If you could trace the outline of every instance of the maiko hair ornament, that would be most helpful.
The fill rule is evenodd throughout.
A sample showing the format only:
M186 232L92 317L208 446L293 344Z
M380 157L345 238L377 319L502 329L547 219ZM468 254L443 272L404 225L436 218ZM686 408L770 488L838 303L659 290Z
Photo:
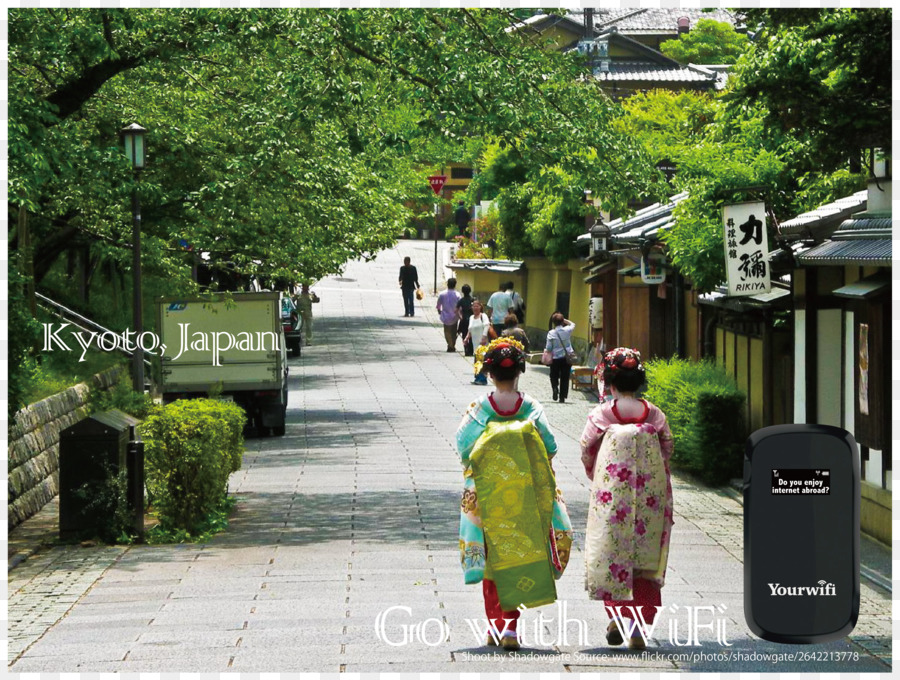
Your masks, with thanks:
M481 359L476 365L476 373L478 373L482 364L489 370L495 366L508 369L516 366L521 373L525 370L526 362L526 357L522 343L509 337L502 337L491 341L488 345L477 348L475 357Z
M604 372L608 372L614 374L621 370L636 371L643 373L645 369L641 361L641 356L639 351L633 348L619 347L610 351L605 354L601 363L601 368Z

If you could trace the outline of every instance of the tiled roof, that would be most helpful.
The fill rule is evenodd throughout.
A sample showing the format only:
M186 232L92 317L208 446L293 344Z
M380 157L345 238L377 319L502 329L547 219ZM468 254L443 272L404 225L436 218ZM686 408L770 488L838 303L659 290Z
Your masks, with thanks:
M610 61L608 72L595 72L595 78L604 82L614 81L645 82L693 82L715 84L717 77L715 73L696 66L662 67L658 64L638 61Z
M780 224L778 228L779 235L789 238L795 238L813 234L814 231L827 236L829 232L838 226L852 214L866 208L867 200L867 190L863 190L856 193L797 216Z
M797 257L798 262L805 265L821 265L844 266L849 265L872 266L891 266L892 241L880 239L876 240L866 239L864 240L841 240L829 241L802 252Z
M620 32L633 34L668 33L677 34L678 18L689 17L692 29L700 19L711 19L736 26L740 23L731 12L720 8L706 13L700 9L649 9L619 9L594 9L594 22L596 27L603 29L615 26ZM575 10L568 14L569 18L582 24L584 23L583 10Z
M607 225L610 229L612 242L621 245L636 243L646 239L656 237L660 232L669 228L674 221L672 215L674 206L689 196L686 191L672 196L667 203L657 203L638 210L635 214L626 219L619 218L612 221ZM577 241L590 241L590 233L579 235Z
M825 265L840 266L849 265L872 266L891 266L892 254L892 218L876 214L858 213L854 218L844 221L828 241L808 248L795 250L797 262L806 265Z
M892 218L888 217L876 217L863 214L856 214L854 218L844 221L832 236L833 240L881 239L891 239Z
M522 261L495 260L483 259L472 259L470 260L451 260L448 267L452 269L479 270L492 271L504 273L513 273L521 270L523 263Z

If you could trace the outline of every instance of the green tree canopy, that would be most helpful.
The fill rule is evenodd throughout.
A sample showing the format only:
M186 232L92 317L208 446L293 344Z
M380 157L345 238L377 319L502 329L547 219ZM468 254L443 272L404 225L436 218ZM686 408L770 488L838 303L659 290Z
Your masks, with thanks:
M805 10L744 10L748 24L761 24L753 48L737 63L727 98L729 116L739 125L761 112L766 127L797 140L797 156L791 160L807 169L817 168L833 171L846 167L848 162L858 162L861 150L872 147L891 148L891 9L836 9Z
M685 64L733 64L746 50L749 44L747 35L736 32L731 24L710 19L700 19L694 28L677 39L666 41L660 44L660 51L667 56Z
M641 154L606 124L614 107L598 93L575 83L582 67L568 55L549 53L525 32L507 31L518 19L504 10L214 10L18 9L10 12L10 202L30 209L35 236L38 279L64 252L77 245L127 268L129 197L133 183L116 131L134 121L148 128L148 165L140 179L144 211L144 256L149 270L175 277L186 272L179 242L236 264L243 273L315 278L338 272L349 259L369 256L392 243L408 221L410 201L427 200L429 163L466 150L471 140L486 137L513 148L528 148L532 173L574 155L578 184L592 185L616 203L649 189L655 179ZM571 192L555 180L546 189Z
M724 204L746 200L764 200L769 210L768 223L773 237L775 223L865 188L864 157L866 146L890 147L890 109L888 56L890 31L888 10L744 10L748 24L761 26L748 50L737 62L725 92L713 102L712 121L696 136L682 139L672 132L673 121L682 117L640 100L626 109L639 117L629 123L650 147L665 148L679 166L674 185L691 195L675 209L676 225L664 238L674 262L701 292L711 290L724 280L723 236L720 215Z

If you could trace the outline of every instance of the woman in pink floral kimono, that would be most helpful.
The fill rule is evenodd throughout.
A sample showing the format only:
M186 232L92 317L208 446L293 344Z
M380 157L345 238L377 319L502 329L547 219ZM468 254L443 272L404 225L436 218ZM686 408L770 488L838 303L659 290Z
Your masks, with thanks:
M639 626L652 623L661 604L661 589L664 583L673 516L673 507L669 463L673 448L673 439L664 414L658 407L634 395L646 380L639 352L628 348L618 348L606 354L603 361L603 379L610 389L614 400L601 403L590 414L581 439L582 459L587 475L592 481L585 542L586 587L592 600L603 600L611 620L607 632L607 641L613 645L622 644L626 637L631 649L645 649L646 640Z

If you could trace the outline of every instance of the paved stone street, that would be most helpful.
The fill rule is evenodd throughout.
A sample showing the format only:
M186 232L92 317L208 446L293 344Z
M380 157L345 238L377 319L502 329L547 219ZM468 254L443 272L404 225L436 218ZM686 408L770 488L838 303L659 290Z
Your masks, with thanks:
M736 671L891 672L891 593L864 580L861 620L849 640L814 646L777 645L752 638L743 620L742 507L732 492L699 488L682 476L673 480L676 514L663 611L647 653L605 647L606 620L600 604L588 601L583 589L582 545L588 489L579 458L578 439L594 397L577 391L566 405L552 403L546 367L529 366L519 385L543 402L561 447L554 464L577 534L571 562L558 586L561 605L524 613L521 627L526 643L518 654L495 652L473 634L466 620L483 617L481 588L463 585L457 546L458 503L462 479L454 445L454 433L468 402L488 388L471 385L471 364L461 353L447 353L431 295L417 305L417 316L405 319L396 274L405 254L412 256L424 289L432 289L432 242L409 241L318 285L314 343L291 361L291 390L286 437L249 439L243 466L230 483L239 503L227 531L205 545L102 547L57 547L27 559L9 573L9 656L12 672L313 671L394 672ZM867 544L869 552L890 572L890 551ZM385 640L376 631L376 617L390 607L383 629ZM567 639L558 633L557 619L565 607ZM586 639L579 639L579 620L586 621ZM700 642L679 647L695 632Z

